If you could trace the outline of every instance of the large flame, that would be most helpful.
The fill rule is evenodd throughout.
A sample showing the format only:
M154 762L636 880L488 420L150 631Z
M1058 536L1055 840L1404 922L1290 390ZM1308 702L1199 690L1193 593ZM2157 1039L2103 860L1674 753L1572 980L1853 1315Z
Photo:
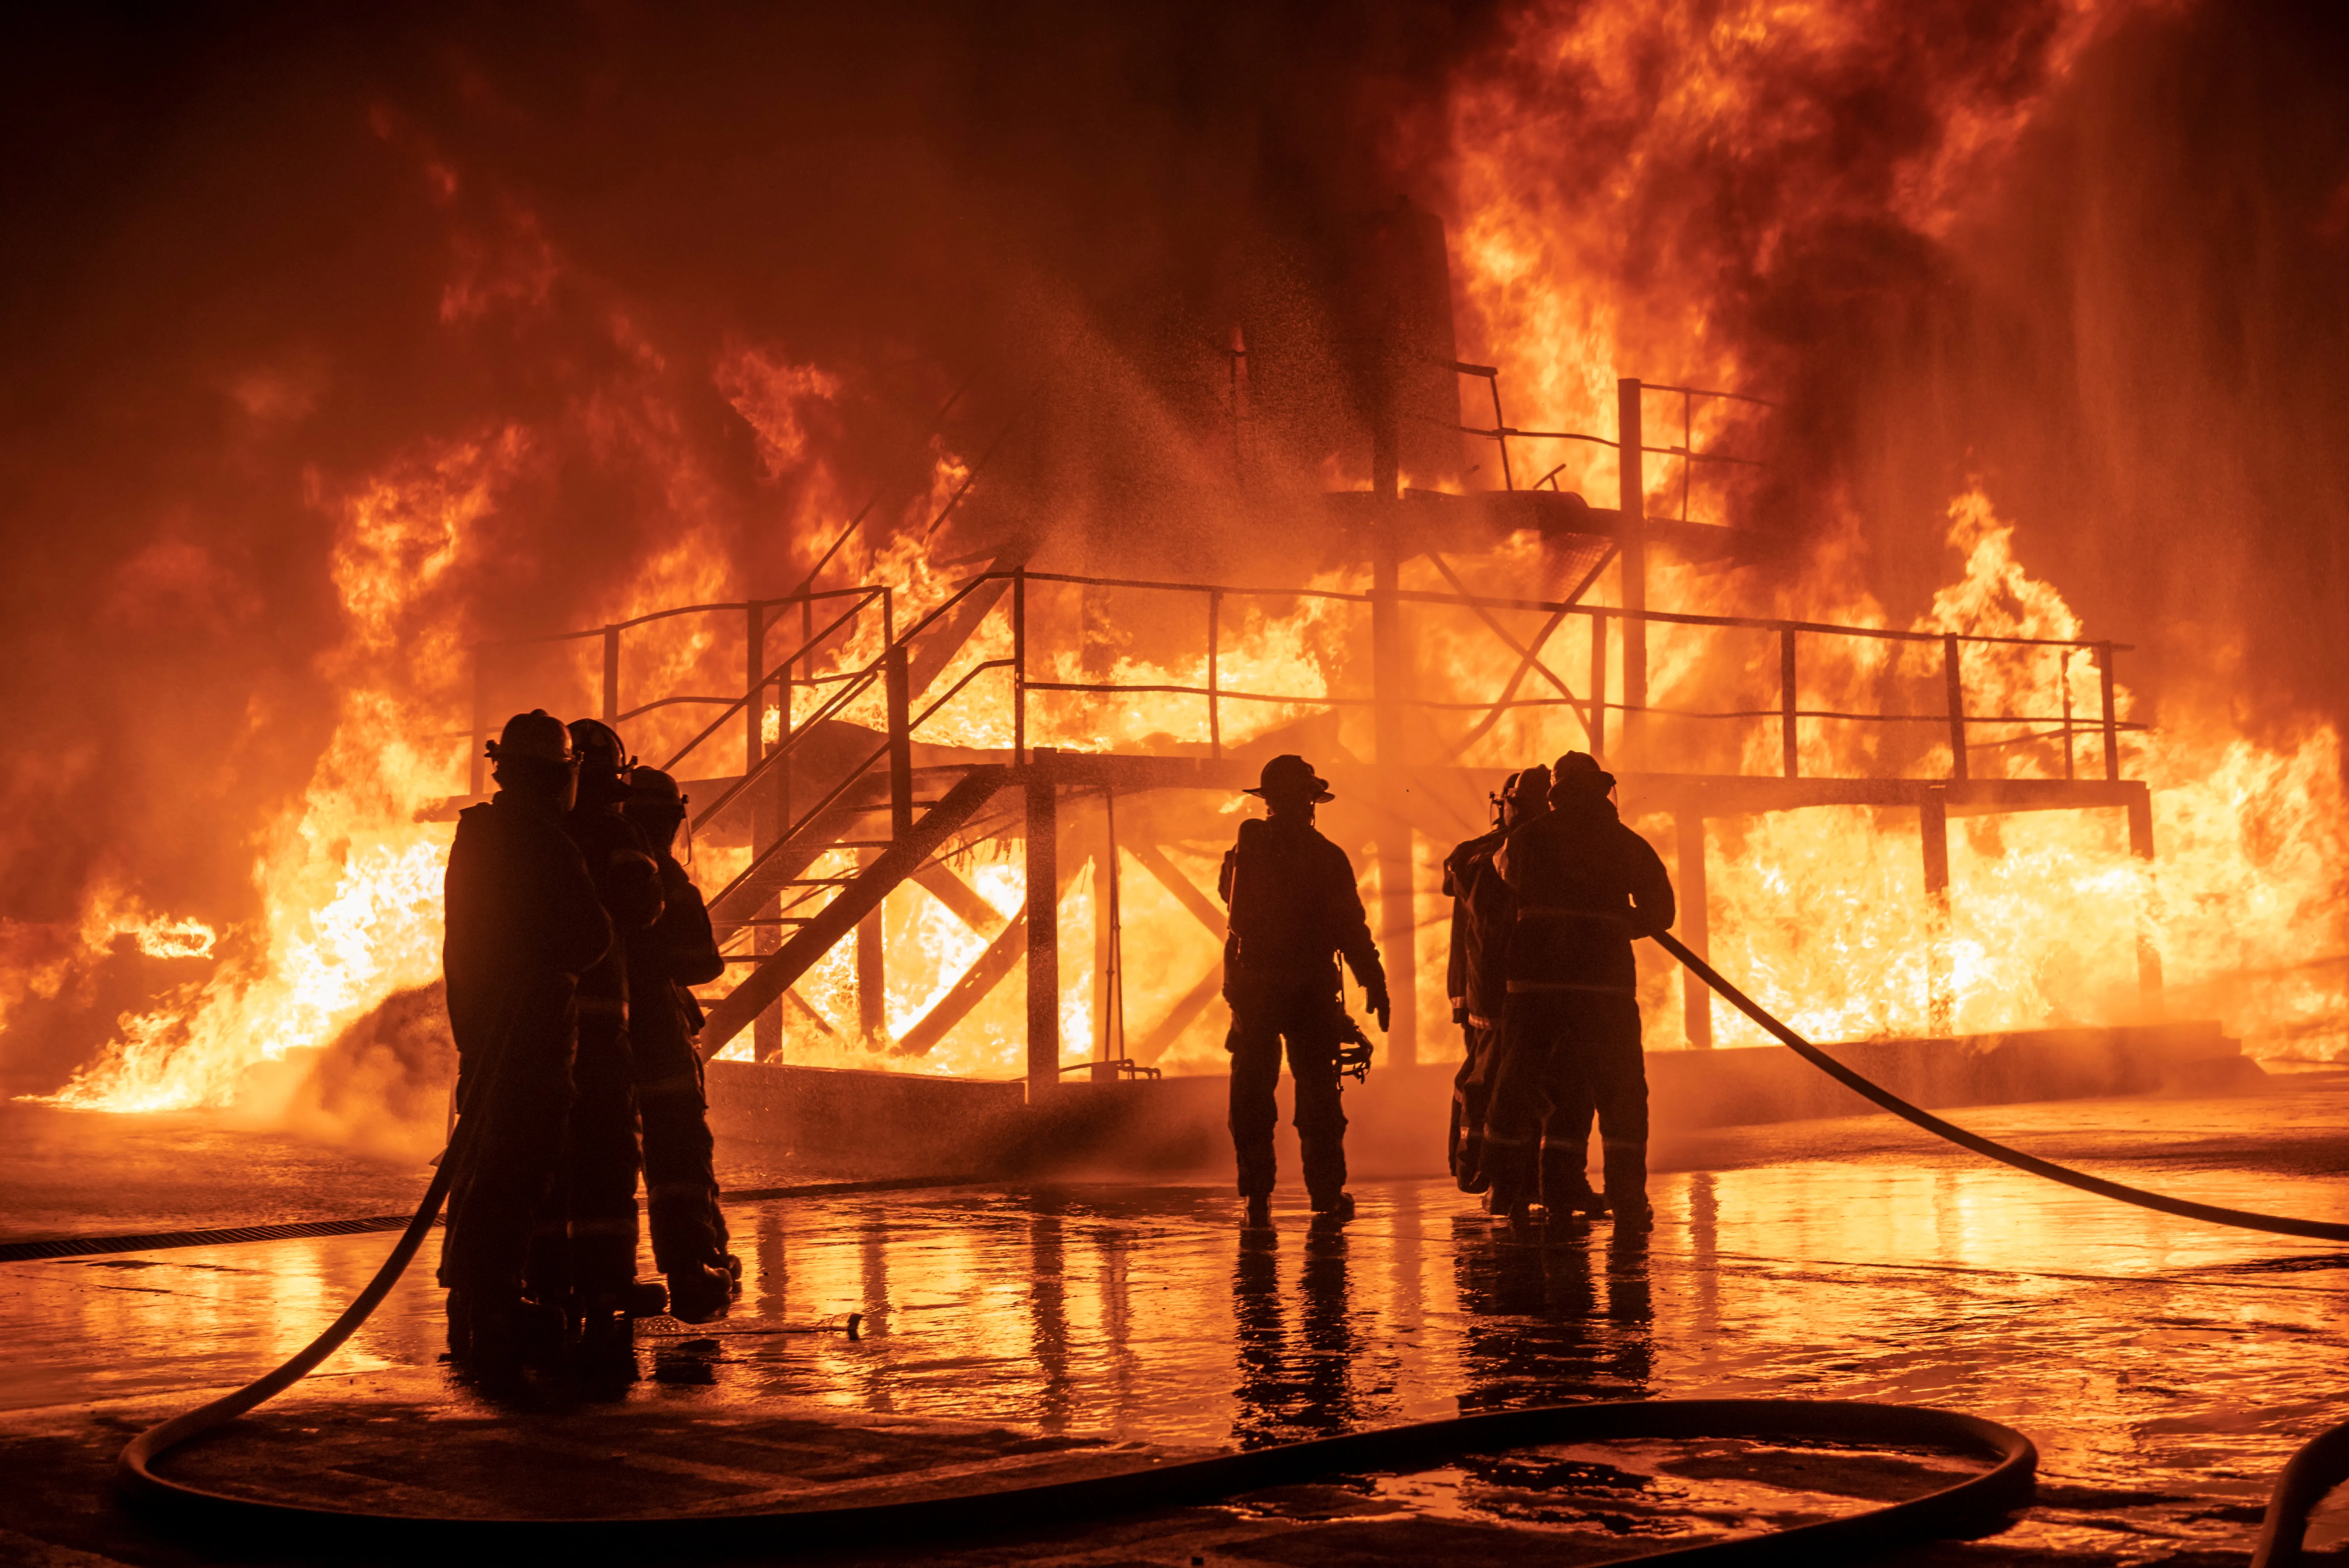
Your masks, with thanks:
M1451 261L1466 356L1497 366L1514 426L1611 435L1620 374L1726 389L1770 384L1737 315L1756 280L1803 230L1852 213L1942 233L2111 10L2085 1L2059 7L2026 68L1990 54L1923 73L1911 40L1871 5L1650 6L1625 3L1526 6L1490 64L1453 95ZM2344 845L2339 736L2322 723L2254 738L2191 693L2144 712L2122 682L2123 717L2160 722L2121 746L2125 774L2152 785L2157 859L2137 861L2115 810L1963 818L1952 821L1947 919L1926 896L1916 820L1885 810L1817 809L1713 822L1708 860L1713 957L1801 1029L1827 1039L2135 1017L2140 942L2158 952L2174 1011L2219 1016L2265 1054L2342 1053ZM334 732L302 797L254 845L260 922L220 935L109 890L82 923L87 946L130 934L150 954L219 955L214 972L136 1017L60 1098L76 1106L135 1111L231 1100L255 1065L322 1045L398 992L437 978L446 824L423 819L467 787L468 622L448 584L495 518L505 480L540 457L520 425L426 448L344 491L315 485L311 501L332 523L344 635L324 671L338 694ZM741 344L718 357L709 382L747 421L795 560L808 566L854 509L826 459L845 373ZM1230 599L1216 672L1223 687L1299 700L1223 705L1220 740L1231 747L1318 711L1309 699L1361 688L1360 607L1338 599ZM2085 627L1979 488L1951 504L1947 583L1912 630L2064 639L2132 630ZM854 958L845 943L805 977L783 1009L790 1059L1007 1076L1023 1068L1025 1013L1009 984L920 1058L856 1037ZM1661 555L1651 570L1651 606L1888 627L1847 517L1818 531L1800 570L1703 572ZM924 492L869 521L826 581L886 583L901 628L944 602L966 577L932 532L972 479L975 457L934 435ZM1205 685L1206 636L1143 635L1077 589L1033 585L1035 614L1082 631L1033 641L1033 679L1136 686ZM744 580L701 475L679 457L661 504L681 522L639 553L623 593L594 608L611 621L777 587ZM1077 749L1196 753L1211 742L1206 704L1193 696L1045 692L1030 700L1029 740ZM1138 1035L1213 973L1215 940L1171 894L1121 860L1128 1011ZM1939 646L1818 636L1802 646L1803 706L1843 712L1938 708ZM1777 655L1764 634L1659 628L1651 635L1651 702L1661 709L1768 706ZM888 900L885 1035L895 1039L936 1004L989 940L910 886ZM741 689L740 623L711 614L632 629L619 663L622 704ZM1969 698L1982 712L2044 713L2068 695L2083 723L2075 766L2100 772L2101 676L2086 658L1977 645L1965 655ZM1798 750L1806 775L1945 777L1951 753L1933 727L1804 721ZM1470 618L1427 614L1413 636L1424 696L1466 702L1495 696L1518 659ZM443 298L448 321L543 305L563 260L523 222L504 263L471 250ZM1076 868L1065 909L1063 1047L1080 1055L1099 1044L1092 962L1112 868L1098 850ZM1775 773L1775 727L1656 724L1633 767ZM1586 744L1577 719L1553 707L1505 717L1461 759L1496 771ZM1746 404L1664 398L1648 408L1656 443L1732 448L1762 430ZM1617 458L1592 442L1534 440L1516 453L1516 470L1612 503ZM997 673L929 723L925 742L1001 749L1013 737L1009 682ZM1970 760L1975 777L2061 778L2062 750L2026 725L1983 725ZM1661 457L1644 471L1651 516L1728 517L1734 488ZM1540 541L1527 534L1448 564L1484 588L1556 593ZM574 414L590 430L661 449L667 416L616 392L585 392ZM1018 860L997 844L958 855L957 869L1006 918L1025 901ZM662 760L703 726L707 709L679 704L630 722L632 748ZM1912 78L1930 89L1855 157L1848 112ZM1444 849L1423 824L1421 994L1442 994L1433 863ZM1680 977L1657 964L1642 978L1652 1045L1680 1042ZM821 652L815 676L859 670L881 651L881 624L866 615ZM1008 614L983 623L933 689L1012 651ZM1160 1059L1175 1069L1217 1066L1213 1008ZM567 690L593 693L601 649L594 639L565 645ZM1195 884L1212 881L1212 847L1178 842L1166 852ZM714 892L746 852L703 848L694 874ZM611 346L635 367L658 357L616 312ZM712 745L703 777L740 765L740 726ZM20 967L36 992L62 960L45 950ZM1361 574L1338 572L1294 586L1360 591ZM1448 581L1415 562L1405 585L1442 592ZM878 727L875 689L842 716ZM1722 1044L1760 1039L1723 1011ZM1590 600L1620 604L1611 573ZM1664 847L1669 819L1638 820ZM1619 646L1608 696L1622 702ZM1937 972L1953 1006L1936 1016Z

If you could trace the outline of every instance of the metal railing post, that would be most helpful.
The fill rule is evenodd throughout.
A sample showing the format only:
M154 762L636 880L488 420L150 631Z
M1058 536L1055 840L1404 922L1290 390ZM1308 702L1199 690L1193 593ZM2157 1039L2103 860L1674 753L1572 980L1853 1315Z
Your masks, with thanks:
M2059 658L2059 685L2061 691L2062 730L2064 755L2064 778L2067 782L2075 779L2074 706L2068 677L2069 661L2075 650L2065 649Z
M1590 614L1590 707L1591 721L1588 730L1591 754L1595 759L1604 762L1607 749L1606 729L1608 663L1608 616L1595 610Z
M746 638L745 774L756 768L764 752L764 666L765 608L761 603L753 599L747 607Z
M1955 633L1944 635L1944 677L1950 741L1952 753L1950 777L1953 781L1963 782L1969 779L1960 638Z
M2113 643L2106 642L2097 645L2102 702L2102 720L2106 777L2107 780L2118 780L2121 776L2117 747L2118 731L2116 711Z
M1783 776L1790 780L1799 776L1796 679L1797 676L1795 633L1790 626L1780 631L1781 730Z
M608 625L604 633L602 696L602 722L616 730L620 710L619 679L620 627Z
M1026 734L1027 670L1027 585L1025 565L1013 569L1013 682L1014 686L1013 743L1013 760L1016 766L1028 761Z
M1208 595L1208 655L1207 676L1211 757L1218 761L1222 757L1219 705L1219 627L1222 595L1220 592L1211 591Z
M913 821L913 792L910 746L910 679L905 645L893 644L885 655L884 682L887 723L892 834L899 837L910 830Z

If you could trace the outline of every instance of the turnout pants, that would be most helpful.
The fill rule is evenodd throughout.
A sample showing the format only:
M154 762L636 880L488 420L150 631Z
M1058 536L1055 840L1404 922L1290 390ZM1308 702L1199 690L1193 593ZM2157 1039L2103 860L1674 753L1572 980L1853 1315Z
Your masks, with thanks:
M1546 1164L1556 1189L1566 1191L1569 1166L1578 1185L1590 1115L1595 1111L1602 1139L1605 1191L1612 1206L1644 1204L1648 1109L1638 1006L1633 995L1599 991L1513 992L1508 999L1486 1127L1486 1160L1495 1191L1508 1202L1529 1202L1541 1191ZM1557 1151L1545 1161L1546 1143Z
M635 1282L639 1228L636 1192L639 1161L631 1052L621 1004L614 999L583 997L561 1200L542 1212L530 1274L533 1293L543 1301L562 1300L565 1290L583 1305L620 1291Z
M657 1268L667 1275L689 1274L697 1266L723 1267L728 1240L714 1171L714 1142L708 1122L704 1068L689 1043L682 1049L638 1056L636 1091L640 1114L648 1228Z
M564 1163L576 1028L569 978L556 976L524 991L502 1041L489 1057L460 1062L458 1102L468 1123L465 1153L451 1177L439 1278L443 1286L474 1292L487 1301L519 1299L535 1224L556 1195Z
M1448 1140L1448 1166L1460 1191L1472 1193L1484 1192L1490 1185L1491 1176L1485 1167L1485 1129L1498 1053L1499 1029L1495 1022L1472 1015L1464 1026L1465 1057L1454 1078Z
M1277 1121L1276 1096L1284 1044L1294 1084L1294 1120L1300 1140L1304 1179L1309 1199L1318 1206L1335 1202L1348 1179L1342 1140L1347 1121L1342 1110L1338 1062L1342 1003L1323 981L1318 985L1255 985L1233 1000L1233 1020L1226 1044L1233 1057L1228 1123L1235 1145L1238 1191L1243 1197L1269 1196L1277 1179L1273 1133Z

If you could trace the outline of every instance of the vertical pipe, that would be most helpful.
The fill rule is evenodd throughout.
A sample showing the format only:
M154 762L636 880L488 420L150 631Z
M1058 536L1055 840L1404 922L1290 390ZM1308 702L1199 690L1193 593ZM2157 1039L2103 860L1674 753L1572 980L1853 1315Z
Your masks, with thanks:
M1030 1104L1034 1104L1057 1083L1061 1050L1058 901L1056 750L1038 747L1029 765L1026 786L1027 1068Z
M1940 1035L1951 1033L1954 1027L1954 999L1947 950L1951 909L1946 788L1930 785L1923 790L1919 810L1925 889L1929 904L1928 975L1930 1027Z
M885 654L884 684L886 713L892 837L905 835L913 824L913 791L910 750L910 674L905 645L893 644Z
M1219 703L1220 690L1219 674L1220 592L1211 591L1208 595L1208 659L1207 675L1211 757L1218 761L1222 757Z
M1709 900L1706 870L1704 818L1698 810L1680 810L1674 816L1679 863L1678 911L1681 939L1701 957L1709 958ZM1689 1044L1692 1048L1711 1048L1713 1045L1711 988L1682 970L1685 1029Z
M1608 634L1608 618L1603 613L1592 612L1590 615L1590 703L1591 723L1588 729L1591 754L1595 759L1604 763L1607 750Z
M1013 718L1013 763L1023 766L1028 760L1026 739L1026 686L1027 600L1025 570L1024 565L1014 568L1012 616L1014 643L1013 660L1014 710Z
M2114 662L2114 645L2108 641L2098 645L2102 706L2102 719L2106 776L2107 781L2116 781L2121 777L2117 746L2117 726Z
M1790 779L1799 777L1797 700L1796 696L1797 675L1795 632L1791 626L1780 632L1780 655L1782 765L1784 777Z
M616 729L620 713L619 685L620 627L607 625L603 634L602 718L604 723Z
M487 647L478 645L473 651L472 738L469 776L469 793L477 798L484 793L490 720L488 707Z
M1623 744L1635 761L1638 743L1646 727L1643 713L1648 699L1643 438L1640 381L1629 377L1619 379L1619 532L1623 622Z
M2137 957L2141 1003L2147 1018L2159 1018L2163 1010L2163 968L2153 923L2151 867L2155 853L2154 829L2149 789L2132 798L2127 809L2131 854L2143 865L2143 890L2137 913Z
M1944 636L1944 677L1950 743L1951 748L1951 780L1967 782L1969 772L1960 639L1954 633Z

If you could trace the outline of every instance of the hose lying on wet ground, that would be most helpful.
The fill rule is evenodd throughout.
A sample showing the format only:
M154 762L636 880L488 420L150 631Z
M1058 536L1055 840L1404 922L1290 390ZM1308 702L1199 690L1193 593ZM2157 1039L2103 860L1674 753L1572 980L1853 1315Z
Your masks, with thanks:
M1684 965L1783 1044L1844 1085L1885 1109L1961 1148L2040 1177L2115 1201L2178 1216L2241 1229L2324 1240L2349 1241L2349 1224L2278 1216L2197 1202L2100 1178L2028 1154L1952 1124L1901 1099L1839 1062L1773 1016L1668 933L1657 933L1654 939Z
M502 1537L546 1548L564 1537L581 1549L631 1551L654 1542L670 1553L701 1547L773 1552L1030 1525L1047 1520L1206 1501L1332 1474L1423 1467L1459 1455L1556 1443L1627 1439L1767 1438L1940 1447L1994 1460L1994 1468L1926 1496L1772 1535L1721 1541L1651 1554L1640 1561L1727 1563L1848 1560L1851 1553L1989 1529L2029 1501L2036 1454L2027 1437L1999 1424L1945 1410L1878 1404L1790 1400L1654 1400L1501 1411L1150 1466L1128 1472L932 1499L751 1513L640 1516L625 1519L421 1518L255 1501L161 1476L154 1467L173 1448L243 1415L308 1374L347 1338L385 1298L434 1225L467 1131L463 1119L419 1209L374 1279L325 1332L283 1366L240 1389L143 1431L120 1453L117 1477L131 1498L212 1519L336 1531L364 1523L372 1541L410 1532L437 1539ZM1693 973L1806 1060L1887 1110L1968 1150L2090 1193L2175 1215L2246 1229L2330 1240L2349 1240L2349 1225L2272 1216L2186 1201L2077 1172L1967 1131L1902 1099L1834 1059L1760 1006L1675 939L1660 933L1658 941ZM2349 1472L2349 1423L2323 1434L2294 1457L2280 1479L2262 1529L2254 1568L2282 1568L2298 1561L2308 1512Z

